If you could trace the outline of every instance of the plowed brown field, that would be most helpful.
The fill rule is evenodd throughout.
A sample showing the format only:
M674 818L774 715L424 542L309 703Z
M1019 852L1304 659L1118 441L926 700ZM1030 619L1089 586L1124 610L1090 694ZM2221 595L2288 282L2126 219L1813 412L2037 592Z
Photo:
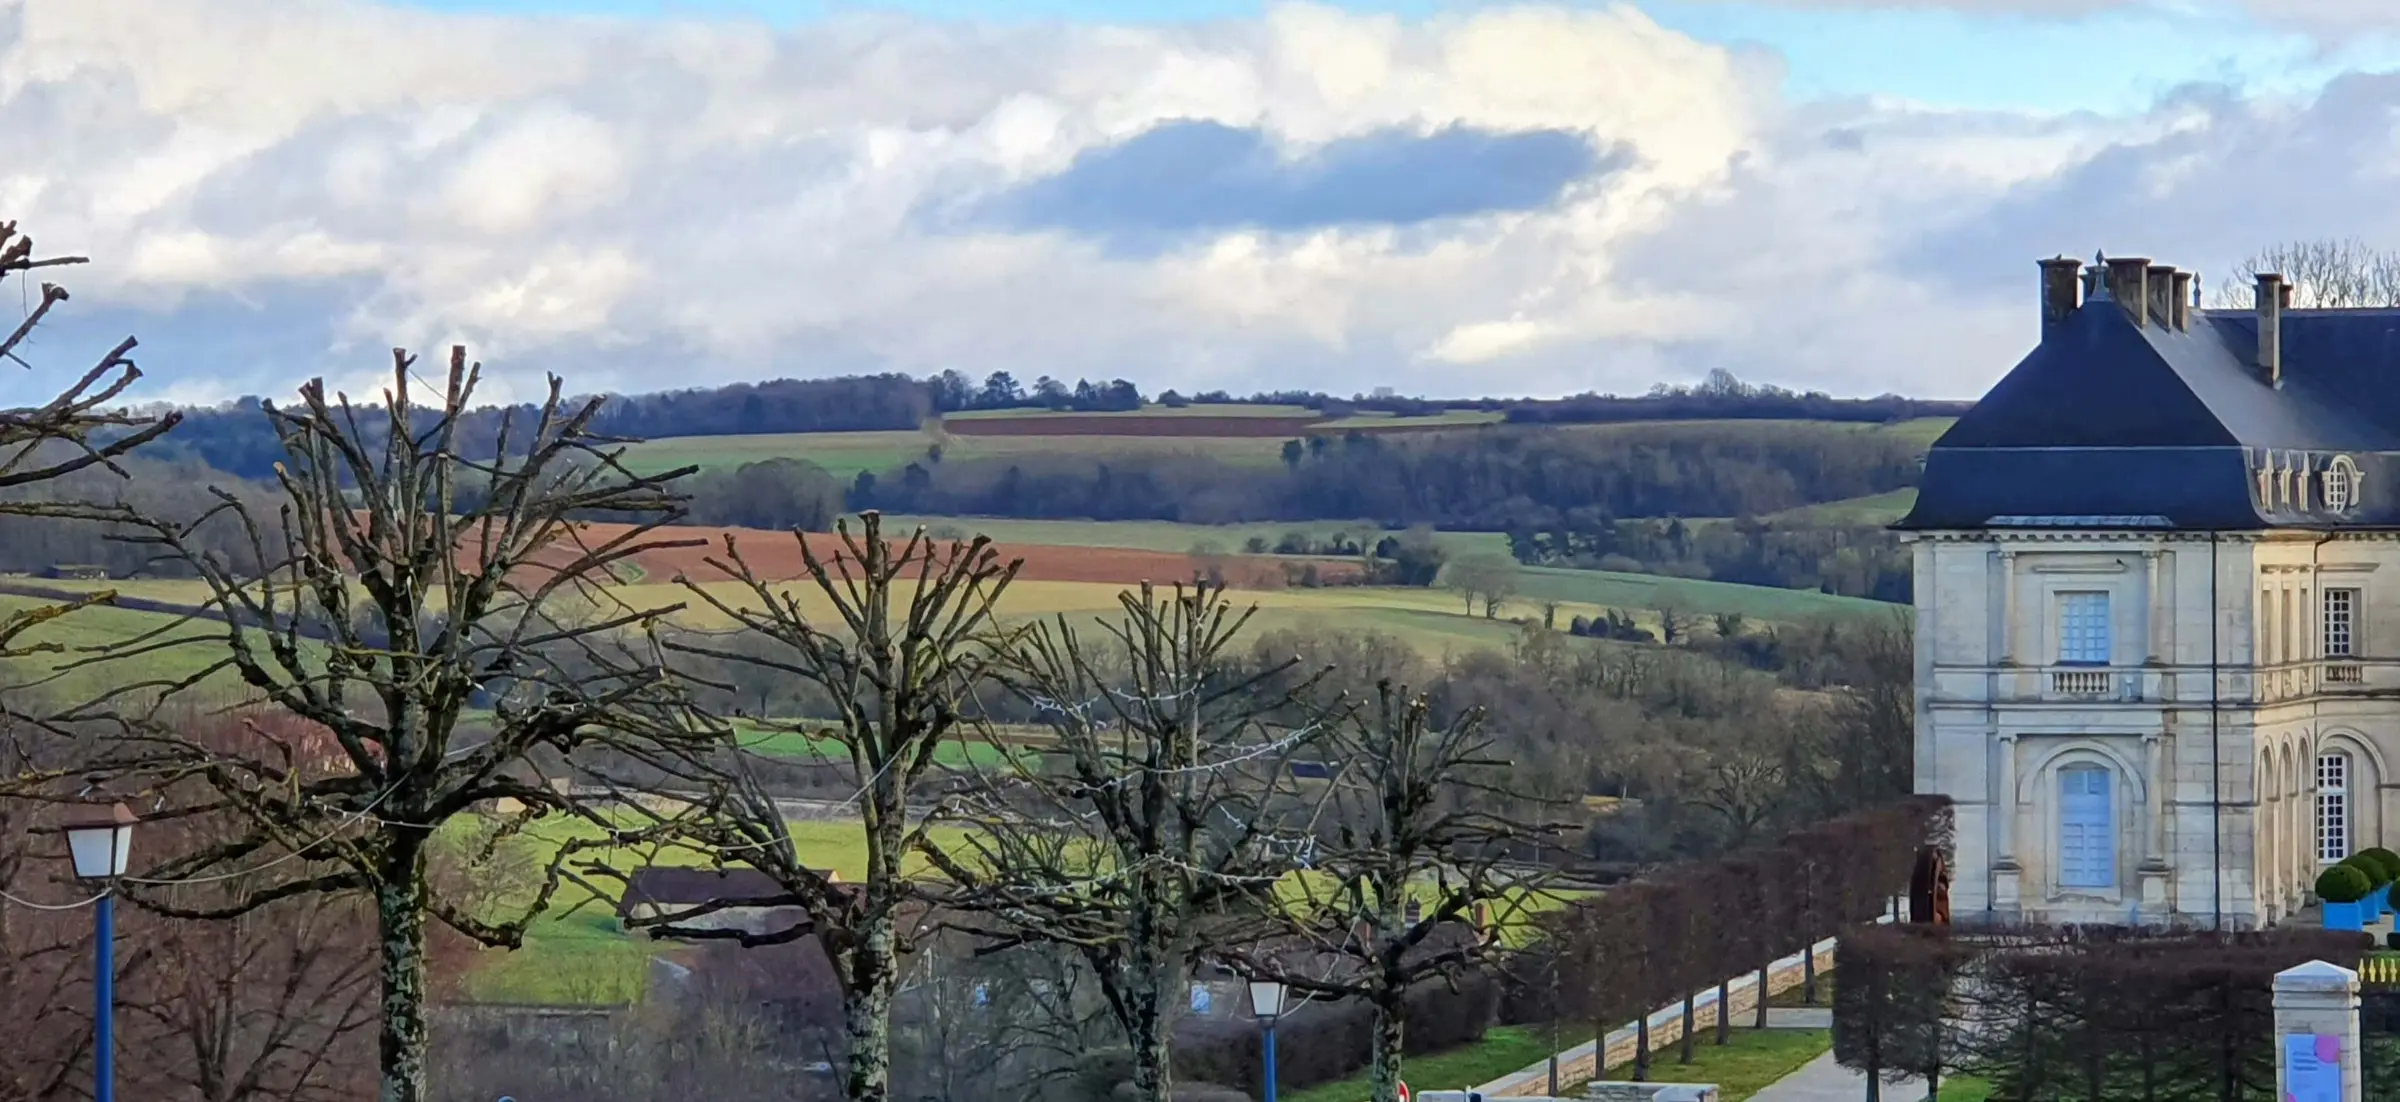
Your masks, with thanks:
M1327 582L1354 577L1361 571L1357 559L1232 555L1207 557L1159 551L1018 544L994 544L1002 559L1024 559L1018 577L1024 580L1122 583L1187 581L1211 564L1221 569L1229 585L1244 588L1277 588L1287 584L1287 563L1294 571L1311 562ZM706 560L725 561L725 538L733 537L745 562L764 580L794 580L806 574L799 541L788 531L687 526L655 530L644 541L705 539L703 546L653 549L633 557L648 582L665 582L682 573L697 581L722 580L726 575ZM580 535L586 546L600 545L627 532L629 525L588 524ZM808 537L810 549L827 561L845 552L840 536L815 532ZM574 558L577 552L563 546L543 561L557 566ZM928 541L938 549L948 547L948 541ZM891 533L896 540L905 541L906 533Z

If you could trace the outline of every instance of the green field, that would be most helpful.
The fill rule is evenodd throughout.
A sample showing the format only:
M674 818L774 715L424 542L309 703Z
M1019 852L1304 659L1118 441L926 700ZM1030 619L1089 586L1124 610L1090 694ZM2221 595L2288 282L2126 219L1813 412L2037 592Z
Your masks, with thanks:
M1470 410L1407 418L1368 412L1328 422L1303 423L1313 411L1287 406L1194 406L1102 413L996 410L949 413L942 422L1054 416L1125 421L1129 431L1123 435L1077 434L999 436L955 434L943 431L938 420L917 431L904 430L666 437L628 446L625 462L635 471L653 473L687 465L709 469L783 457L807 459L846 481L861 471L882 472L927 459L929 450L938 445L945 459L1014 458L1043 455L1204 455L1227 462L1263 466L1279 463L1285 436L1230 437L1143 435L1137 429L1143 420L1202 416L1291 418L1293 434L1338 432L1353 428L1386 432L1402 428L1470 427L1501 421L1501 414ZM1889 424L1778 420L1649 421L1557 426L1555 432L1663 434L1687 428L1737 428L1765 431L1798 426L1893 434L1921 451L1953 423L1951 418L1927 418Z
M86 701L138 681L179 681L195 676L224 657L221 625L156 613L101 606L83 608L28 630L12 641L11 650L24 653L8 659L0 680L8 689L35 691L59 703ZM242 690L237 674L221 669L198 684L193 699L212 701ZM0 619L57 604L53 601L0 593ZM124 647L147 636L147 652L99 661L103 648ZM197 582L160 584L197 599L204 593ZM104 587L84 583L44 581L42 586L64 590ZM105 586L129 593L152 582L121 582Z
M1917 497L1917 489L1910 487L1868 496L1805 506L1776 513L1763 518L1771 522L1827 525L1888 525L1898 522L1913 508Z
M1548 1033L1538 1027L1497 1026L1488 1030L1481 1042L1448 1051L1407 1058L1401 1074L1413 1092L1472 1088L1545 1059L1550 1053ZM1350 1078L1279 1094L1289 1102L1368 1102L1372 1083L1365 1073Z
M927 431L856 432L667 437L628 446L624 462L637 473L655 473L689 465L708 470L785 457L809 460L846 482L862 471L881 473L914 462L929 462L928 451L938 444L945 459L1017 458L1047 455L1202 455L1228 462L1264 466L1279 463L1283 438L1114 435L1072 435L966 436Z
M1135 420L1162 417L1245 417L1313 419L1319 416L1318 412L1303 406L1237 403L1215 404L1191 404L1173 407L1150 403L1137 410L1097 411L1050 410L1038 408L1018 408L960 411L942 415L942 421L1033 418L1046 416Z
M1519 589L1524 601L1554 600L1632 611L1673 607L1692 614L1737 613L1753 621L1802 622L1829 616L1896 615L1905 611L1902 606L1867 599L1831 595L1818 592L1629 573L1542 567L1521 567Z

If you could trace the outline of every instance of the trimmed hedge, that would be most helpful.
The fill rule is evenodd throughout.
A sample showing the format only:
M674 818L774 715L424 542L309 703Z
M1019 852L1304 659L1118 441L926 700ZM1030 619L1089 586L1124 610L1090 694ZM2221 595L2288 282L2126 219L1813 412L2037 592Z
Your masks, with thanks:
M2371 847L2359 851L2354 857L2371 860L2377 863L2383 872L2383 877L2377 883L2387 883L2400 882L2400 855L2389 849L2381 847Z
M2331 903L2350 903L2359 901L2372 893L2374 886L2365 870L2346 862L2326 867L2315 881L2314 891L2321 901Z

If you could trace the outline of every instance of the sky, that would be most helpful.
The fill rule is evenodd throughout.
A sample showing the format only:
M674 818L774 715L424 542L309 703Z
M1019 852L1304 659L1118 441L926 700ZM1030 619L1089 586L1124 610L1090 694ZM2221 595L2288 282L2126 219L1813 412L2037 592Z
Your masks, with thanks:
M1571 2L1128 0L0 0L0 209L49 253L92 258L48 275L74 292L15 365L0 365L0 403L42 399L126 334L141 338L142 399L194 403L283 394L312 375L362 395L388 380L391 350L469 345L496 401L532 397L554 373L573 391L641 392L755 379L889 371L1134 379L1152 390L1394 389L1434 397L1636 392L1725 369L1747 380L1839 394L1973 398L2025 353L2037 329L2037 258L2137 254L2216 276L2276 241L2335 236L2400 247L2400 4L2371 0L1591 0ZM0 287L0 312L26 307L33 289Z

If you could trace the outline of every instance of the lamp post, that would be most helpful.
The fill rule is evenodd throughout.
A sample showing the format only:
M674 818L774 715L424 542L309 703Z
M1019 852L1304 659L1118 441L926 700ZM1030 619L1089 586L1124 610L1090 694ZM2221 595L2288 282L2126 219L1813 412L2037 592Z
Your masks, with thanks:
M1265 1084L1263 1098L1264 1102L1277 1102L1275 1029L1277 1021L1283 1011L1287 993L1286 985L1273 981L1253 981L1248 984L1254 1016L1262 1026Z
M80 879L100 885L102 890L96 901L95 1028L94 1102L113 1102L113 993L114 882L127 871L133 825L138 819L124 803L117 803L105 817L95 817L67 826L66 833L75 874Z

